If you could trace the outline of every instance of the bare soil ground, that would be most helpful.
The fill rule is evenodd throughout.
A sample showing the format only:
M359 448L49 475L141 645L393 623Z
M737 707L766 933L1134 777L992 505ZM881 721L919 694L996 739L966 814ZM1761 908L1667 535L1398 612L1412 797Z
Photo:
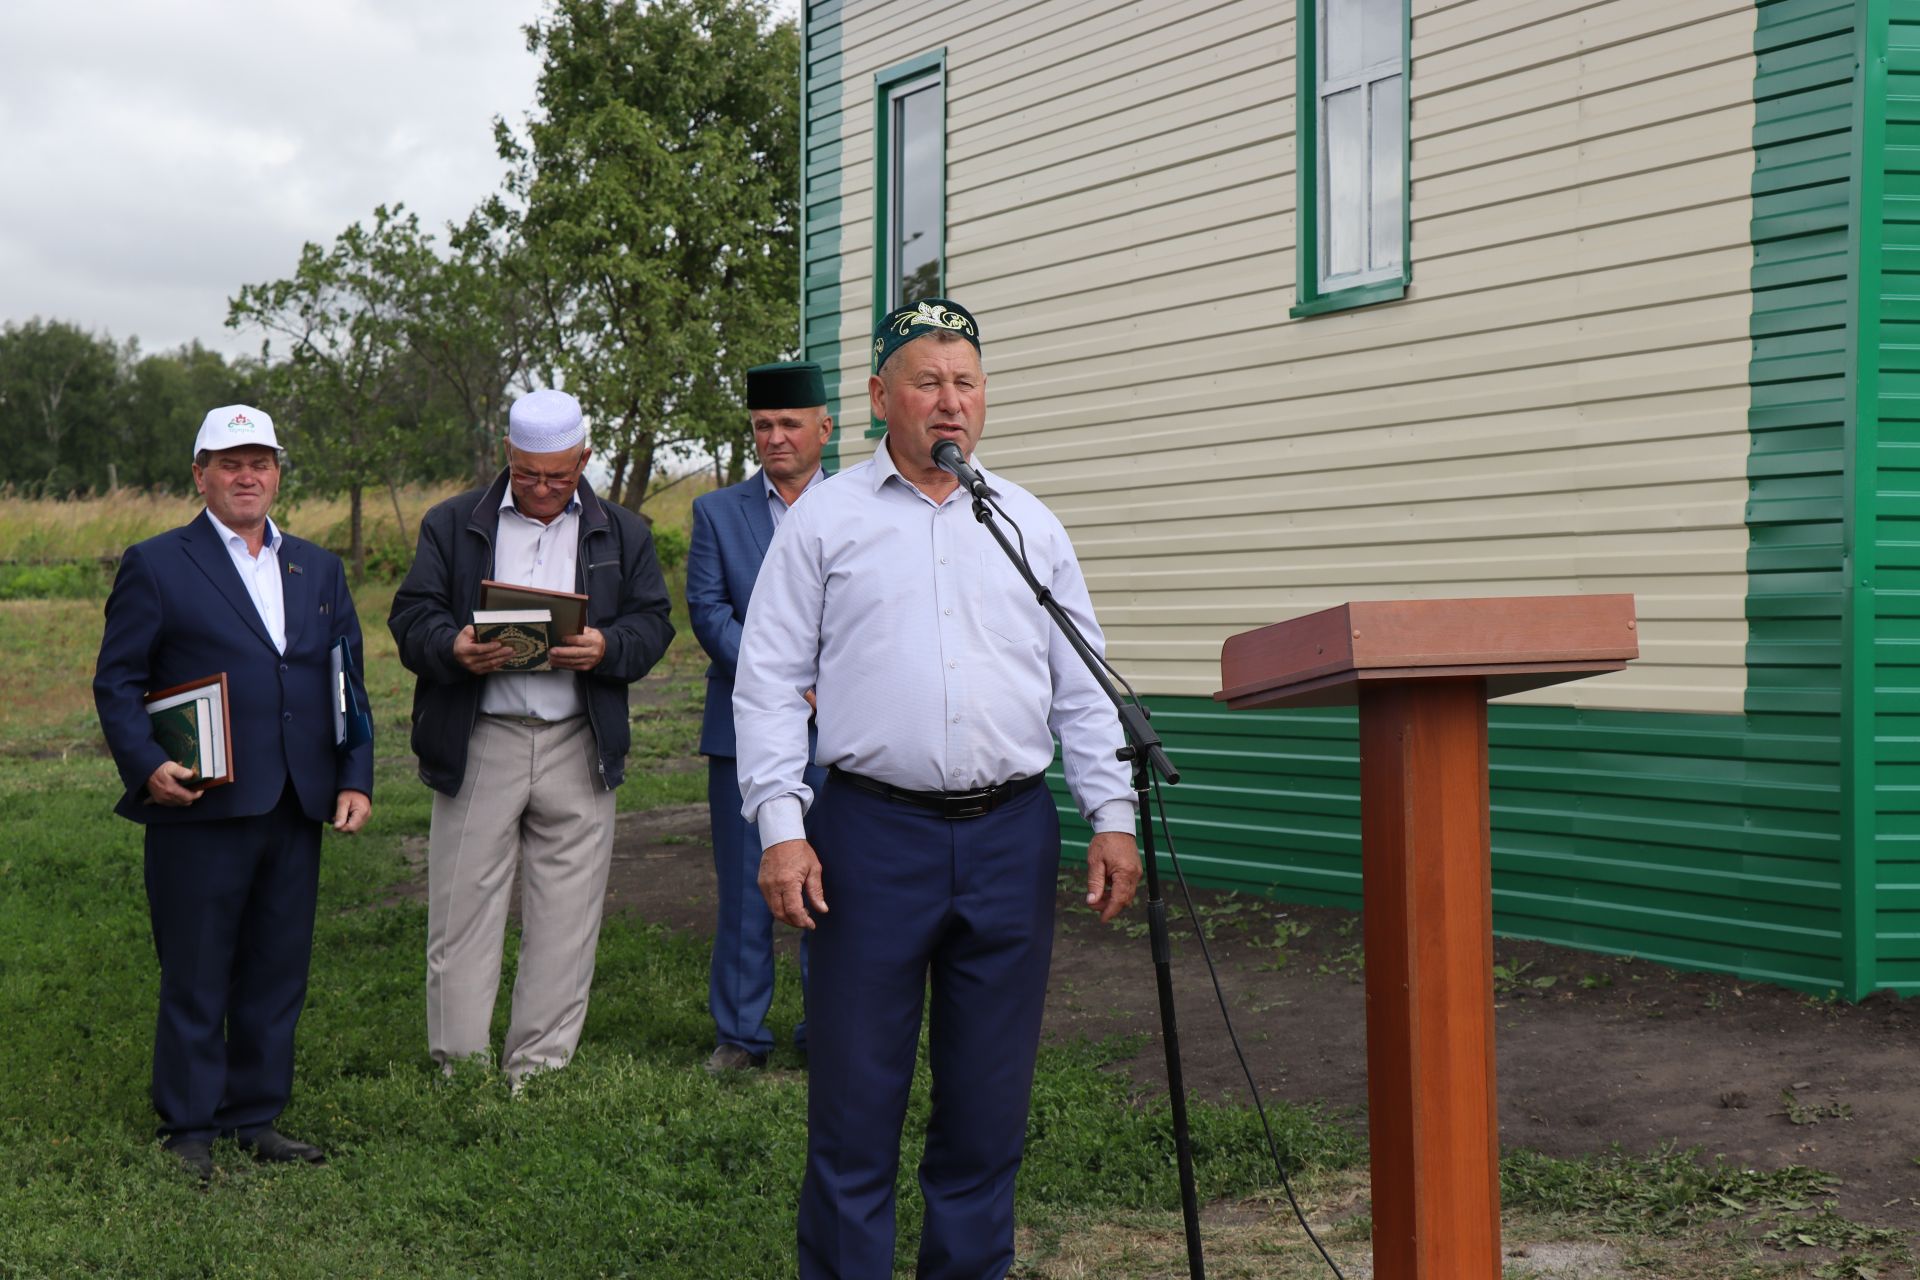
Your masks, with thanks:
M1839 1176L1838 1210L1855 1221L1902 1228L1920 1240L1920 1002L1878 997L1850 1006L1773 987L1539 943L1497 939L1496 1032L1502 1142L1557 1156L1578 1156L1618 1143L1637 1155L1673 1141L1759 1169L1805 1164ZM1255 1079L1268 1096L1325 1106L1364 1129L1366 1096L1363 974L1358 916L1337 909L1289 906L1200 889L1194 899L1211 938L1222 987ZM1104 928L1088 914L1075 887L1064 877L1045 1031L1056 1040L1148 1034L1128 1069L1143 1083L1164 1087L1165 1071L1153 972L1141 909ZM677 929L711 933L713 872L703 804L620 816L607 906ZM1245 1088L1176 884L1168 884L1175 907L1173 973L1185 1082L1198 1095L1245 1101ZM791 954L798 934L782 927L781 945Z

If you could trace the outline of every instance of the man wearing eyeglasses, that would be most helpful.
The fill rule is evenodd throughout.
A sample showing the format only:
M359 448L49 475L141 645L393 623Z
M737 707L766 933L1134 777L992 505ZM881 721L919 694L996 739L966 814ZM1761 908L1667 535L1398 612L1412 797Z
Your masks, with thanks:
M567 393L545 389L519 399L510 410L506 468L491 484L440 503L423 518L415 560L394 599L388 622L404 665L416 675L412 741L421 777L435 792L428 852L427 1012L429 1053L445 1070L462 1060L487 1057L516 860L522 877L522 937L509 1025L499 1061L515 1090L530 1073L565 1066L577 1045L586 1011L611 852L615 788L622 784L629 745L628 686L651 670L670 643L669 599L648 528L636 515L594 494L583 474L590 454L580 404ZM477 643L471 621L484 579L588 595L587 626L549 649L552 672L505 672L507 645Z

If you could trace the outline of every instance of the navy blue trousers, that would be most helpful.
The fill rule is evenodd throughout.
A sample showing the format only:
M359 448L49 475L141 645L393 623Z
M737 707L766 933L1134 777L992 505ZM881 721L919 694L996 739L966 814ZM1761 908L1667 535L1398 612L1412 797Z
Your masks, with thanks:
M895 1187L903 1123L928 989L932 1108L919 1178L926 1208L917 1271L921 1280L998 1280L1014 1262L1014 1185L1022 1153L1051 952L1059 845L1058 817L1048 790L1037 787L995 813L957 822L831 781L813 807L814 844L822 861L829 912L819 916L812 947L808 1157L798 1210L799 1273L803 1280L891 1280L895 1242Z
M306 994L317 894L321 826L301 813L297 795L289 784L274 811L257 817L146 826L145 879L161 978L151 1094L163 1139L209 1141L217 1135L249 1136L277 1118L290 1100L294 1070L294 1033Z
M716 874L716 925L711 959L709 1008L715 1024L716 1044L735 1044L757 1054L770 1051L774 1039L764 1020L773 1000L775 972L773 918L756 881L762 854L757 826L742 818L736 759L710 755L708 789L712 843ZM800 952L803 1011L810 959L808 939L803 933ZM812 766L805 773L806 783L817 795L825 782L826 770ZM807 1046L805 1013L792 1032L795 1045L804 1050Z

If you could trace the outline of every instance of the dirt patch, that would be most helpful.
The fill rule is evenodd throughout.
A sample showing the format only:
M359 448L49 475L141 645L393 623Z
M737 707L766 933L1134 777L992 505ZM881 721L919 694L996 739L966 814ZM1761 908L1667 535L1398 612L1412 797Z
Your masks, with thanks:
M1532 942L1498 939L1495 943L1497 1076L1503 1143L1561 1157L1592 1153L1614 1143L1639 1154L1673 1141L1764 1171L1798 1163L1836 1174L1838 1211L1853 1219L1920 1233L1920 1003L1881 996L1850 1006L1771 987ZM1323 1102L1365 1128L1364 974L1357 915L1336 909L1289 907L1198 890L1195 901L1209 928L1222 986L1250 1066L1264 1093L1299 1103ZM1047 1014L1051 1033L1096 1036L1159 1027L1148 943L1099 926L1064 901ZM1186 1085L1201 1096L1247 1096L1201 957L1182 909L1172 952L1175 1000ZM1157 1035L1128 1068L1164 1088L1164 1055Z
M1502 1141L1559 1157L1593 1153L1614 1143L1641 1154L1673 1140L1760 1170L1807 1164L1840 1177L1835 1199L1845 1217L1920 1234L1920 1005L1881 995L1853 1006L1776 988L1532 942L1497 939L1496 1034ZM1363 963L1357 915L1336 909L1286 906L1203 889L1194 898L1209 931L1223 991L1254 1076L1266 1096L1325 1105L1364 1129L1366 1096ZM1122 924L1103 928L1087 914L1077 889L1064 876L1045 1030L1055 1040L1149 1033L1150 1039L1126 1069L1144 1083L1165 1088L1154 975L1140 906ZM618 818L607 905L677 929L711 932L713 877L705 805L687 805ZM1168 884L1174 911L1173 981L1186 1084L1200 1096L1244 1101L1245 1086L1177 889ZM798 947L796 931L780 928L779 945L790 954ZM418 897L423 870L396 894Z

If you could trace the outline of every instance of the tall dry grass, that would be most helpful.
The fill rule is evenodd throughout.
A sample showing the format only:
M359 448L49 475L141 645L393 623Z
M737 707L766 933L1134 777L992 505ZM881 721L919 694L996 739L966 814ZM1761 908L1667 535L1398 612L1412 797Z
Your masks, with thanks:
M126 546L189 521L203 508L198 497L165 495L133 490L122 490L103 495L69 499L23 498L0 490L0 561L63 561L79 559L116 559ZM364 538L370 547L386 543L412 544L420 519L433 504L460 491L459 484L402 487L398 505L406 523L404 537L390 496L384 489L368 490L363 499ZM279 502L273 519L286 531L340 550L346 546L350 504L344 496ZM693 498L714 488L710 473L657 483L643 511L658 524L688 531Z
M126 546L192 520L204 506L198 498L122 489L108 494L72 499L26 498L0 493L0 560L51 561L91 558L115 559ZM277 502L272 517L283 530L323 543L344 542L351 509L346 497ZM388 494L381 490L365 496L363 521L368 542L398 537L398 523ZM455 485L401 489L401 510L407 517L409 539L417 529L418 519L432 504L458 491Z

